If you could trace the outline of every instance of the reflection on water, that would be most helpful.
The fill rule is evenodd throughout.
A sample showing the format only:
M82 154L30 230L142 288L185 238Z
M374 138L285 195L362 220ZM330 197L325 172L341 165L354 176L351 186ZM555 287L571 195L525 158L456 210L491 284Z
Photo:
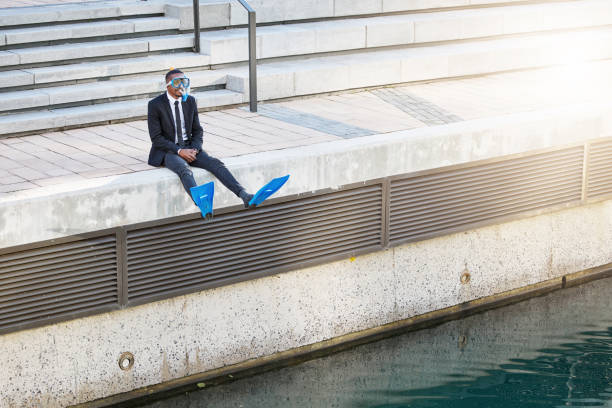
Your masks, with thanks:
M154 408L221 407L431 407L442 408L493 407L497 408L548 407L612 407L612 278L598 281L435 327L391 338L305 363L147 405Z

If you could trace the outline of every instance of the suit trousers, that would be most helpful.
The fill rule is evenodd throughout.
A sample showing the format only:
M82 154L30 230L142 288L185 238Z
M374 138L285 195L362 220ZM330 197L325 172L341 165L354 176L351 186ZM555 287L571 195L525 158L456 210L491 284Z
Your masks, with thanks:
M243 188L226 167L222 161L209 155L204 151L200 151L193 162L189 163L178 155L172 152L166 153L164 159L164 165L178 175L187 193L191 198L190 188L197 185L193 176L190 166L201 168L211 172L220 182L238 197Z

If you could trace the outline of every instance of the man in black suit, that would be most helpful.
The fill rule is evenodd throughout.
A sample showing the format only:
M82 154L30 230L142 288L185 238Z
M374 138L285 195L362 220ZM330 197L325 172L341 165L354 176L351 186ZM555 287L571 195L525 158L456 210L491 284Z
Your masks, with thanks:
M209 171L231 191L243 200L245 209L253 196L244 189L219 159L210 156L202 149L203 131L199 121L198 112L195 98L189 95L184 102L183 97L189 85L189 80L179 69L172 69L165 75L167 91L150 101L148 105L148 127L152 144L148 161L149 165L158 167L163 165L177 174L190 197L190 188L196 185L190 166L198 167Z

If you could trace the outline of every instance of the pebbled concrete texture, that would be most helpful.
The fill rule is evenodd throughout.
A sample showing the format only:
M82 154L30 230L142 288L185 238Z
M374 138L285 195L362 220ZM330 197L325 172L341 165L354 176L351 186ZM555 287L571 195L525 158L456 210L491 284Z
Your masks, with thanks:
M572 143L583 142L612 134L612 103L586 103L577 105L468 121L402 131L228 158L224 161L236 177L247 189L255 190L271 178L286 174L292 174L291 181L279 192L280 196L345 185L397 174L401 174ZM165 168L151 171L108 177L14 193L0 200L0 242L7 247L125 225L197 212L172 173ZM234 195L220 185L215 195L215 208L221 208L241 203ZM193 169L198 183L212 181L211 176L203 170Z
M574 267L591 267L612 261L608 231L612 230L612 200L591 205L492 226L402 246L372 254L205 291L110 313L0 336L0 363L5 368L0 375L0 386L4 393L1 407L35 406L58 407L94 399L272 354L418 315L577 271ZM129 371L120 371L117 362L119 355L127 350L135 355L135 366ZM576 252L576 225L581 225L581 232L588 232L596 244L588 245ZM571 255L575 263L573 267L549 261L559 254ZM473 276L468 284L461 284L460 276L466 269Z

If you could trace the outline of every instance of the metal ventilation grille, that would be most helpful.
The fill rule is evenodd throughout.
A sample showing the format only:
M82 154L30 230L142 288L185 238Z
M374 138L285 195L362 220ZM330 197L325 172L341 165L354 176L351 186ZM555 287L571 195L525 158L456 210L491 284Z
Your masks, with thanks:
M98 308L118 305L117 261L115 235L84 240L0 255L0 330L43 320L59 318L93 310Z
M587 197L594 197L612 194L612 141L601 142L590 144L587 180Z
M428 238L488 220L570 202L581 199L583 155L583 146L470 167L392 181L390 188L389 238L391 243L396 243Z
M382 186L381 184L316 196L263 207L255 210L241 211L215 217L211 223L205 223L201 219L127 232L128 298L130 303L148 298L170 296L169 292L186 292L252 277L309 262L321 262L335 255L347 255L353 252L382 245Z

